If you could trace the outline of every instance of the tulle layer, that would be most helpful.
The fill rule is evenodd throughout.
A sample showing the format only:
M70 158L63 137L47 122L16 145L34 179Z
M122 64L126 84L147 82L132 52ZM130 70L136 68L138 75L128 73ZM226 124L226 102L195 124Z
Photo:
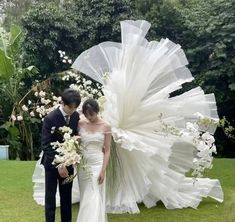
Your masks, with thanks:
M118 169L120 176L118 189L115 189L115 194L107 193L107 211L121 213L126 212L135 213L139 212L137 202L144 202L147 207L155 206L157 201L161 200L168 209L189 207L196 208L204 196L210 196L219 201L223 201L223 193L218 180L202 179L187 178L185 174L193 168L193 161L197 152L192 137L186 135L182 136L164 132L163 128L164 124L170 125L180 131L185 129L187 122L195 123L198 119L198 114L215 120L218 118L215 99L213 94L206 95L200 87L195 88L177 96L172 96L174 92L182 88L183 83L191 82L193 78L187 66L188 62L184 52L179 45L172 42L168 39L148 42L145 37L150 25L147 21L121 21L122 43L105 42L91 48L84 52L77 58L72 67L84 73L95 80L103 84L103 90L106 101L102 115L112 126L113 138L116 143L117 153L121 167ZM209 130L212 134L216 128L212 126Z

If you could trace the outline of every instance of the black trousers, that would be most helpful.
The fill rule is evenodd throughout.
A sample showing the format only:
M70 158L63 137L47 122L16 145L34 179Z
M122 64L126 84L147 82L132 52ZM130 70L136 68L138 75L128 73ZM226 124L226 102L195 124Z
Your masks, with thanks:
M54 168L45 168L45 216L46 222L55 222L56 201L56 197L57 185L59 182L60 205L61 205L60 211L61 209L61 222L71 222L72 216L72 182L67 184L62 184L62 183L64 179L59 176L58 169L53 167ZM72 166L67 168L69 172L69 176L73 174L73 168Z

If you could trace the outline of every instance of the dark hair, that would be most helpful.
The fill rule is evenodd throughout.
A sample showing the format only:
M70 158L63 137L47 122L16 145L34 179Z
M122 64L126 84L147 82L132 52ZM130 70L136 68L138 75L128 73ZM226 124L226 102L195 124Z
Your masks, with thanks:
M96 100L92 99L88 99L83 103L82 110L83 114L89 113L90 114L95 113L93 112L98 113L99 111L99 106Z
M61 96L62 98L63 103L66 105L70 105L74 104L78 107L80 105L81 99L79 92L70 88L66 89L65 89L62 94Z

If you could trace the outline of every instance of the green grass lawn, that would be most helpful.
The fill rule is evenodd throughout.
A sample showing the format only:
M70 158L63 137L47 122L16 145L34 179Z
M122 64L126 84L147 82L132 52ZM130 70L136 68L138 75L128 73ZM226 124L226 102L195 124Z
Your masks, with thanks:
M204 200L199 206L197 210L191 209L187 209L167 210L160 202L156 207L149 209L145 208L141 203L140 207L141 213L132 215L130 214L120 214L122 215L110 214L108 217L110 222L231 222L235 221L235 159L215 159L213 169L207 174L211 178L218 178L221 182L225 195L225 201L221 204L209 198ZM0 160L0 222L40 222L44 221L44 208L35 203L32 197L32 189L33 185L31 179L35 164L35 161L10 161ZM75 204L73 207L73 221L76 221L79 205ZM57 221L60 221L59 216L59 207L56 214Z

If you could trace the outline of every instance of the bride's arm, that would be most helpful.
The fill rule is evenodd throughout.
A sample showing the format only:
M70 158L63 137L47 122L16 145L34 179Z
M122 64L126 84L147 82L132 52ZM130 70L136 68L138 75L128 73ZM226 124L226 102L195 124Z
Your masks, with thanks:
M107 125L105 130L104 145L104 149L103 147L104 152L104 156L102 168L99 176L98 179L99 184L102 184L104 180L105 176L105 172L108 165L109 160L110 156L111 137L112 137L111 131L111 127L108 125Z

